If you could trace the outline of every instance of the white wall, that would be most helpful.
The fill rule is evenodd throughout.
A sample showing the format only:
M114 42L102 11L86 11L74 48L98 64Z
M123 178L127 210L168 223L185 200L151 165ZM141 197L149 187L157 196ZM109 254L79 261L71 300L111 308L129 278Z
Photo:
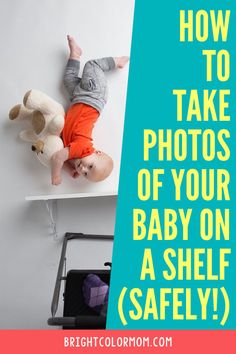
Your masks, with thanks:
M8 121L8 112L12 105L20 101L24 92L33 87L44 91L59 101L66 105L66 96L61 84L62 75L67 55L67 48L65 37L67 33L73 34L79 41L84 50L84 60L96 56L128 54L130 47L130 43L134 0L60 0L45 0L41 1L31 0L0 2L0 41L5 45L1 52L1 68L0 75L2 90L2 96L0 108L0 128L2 170L1 175L0 253L1 267L0 292L0 329L22 328L29 329L48 328L46 322L50 314L50 306L61 248L61 241L65 231L92 233L112 234L114 230L116 197L108 197L85 199L62 200L58 202L58 225L59 240L55 242L51 234L49 217L44 202L25 202L25 195L61 193L96 190L96 183L92 186L83 183L77 184L64 177L64 184L58 189L53 189L50 185L49 171L34 159L28 145L18 140L17 135L22 126ZM118 179L120 152L127 78L128 70L109 75L110 100L96 128L95 137L98 145L106 150L111 150L117 163L115 171L108 184L98 188L106 190L114 187ZM107 243L84 243L70 247L73 263L72 267L91 267L100 268L103 262L111 259L111 246ZM114 136L120 143L116 146L110 142ZM117 122L115 127L114 119L122 118ZM103 140L103 136L112 138Z
M62 84L62 79L68 56L67 34L72 34L84 50L81 60L81 68L88 59L107 56L129 55L131 39L134 0L98 0L59 0L24 0L20 2L16 0L0 3L0 15L2 31L0 31L0 39L5 48L1 52L1 84L4 88L3 93L1 111L6 120L9 109L17 103L21 103L24 95L31 88L39 89L63 104L66 109L68 105L67 95ZM69 176L64 176L62 185L55 187L51 186L49 171L40 165L35 155L31 150L31 144L24 143L17 140L17 134L26 126L16 121L5 124L9 134L7 138L11 141L9 155L12 159L17 148L20 162L21 173L26 175L28 186L28 195L41 195L97 191L108 191L117 189L124 118L128 71L128 67L108 73L109 100L94 129L94 146L109 153L114 160L114 170L109 178L95 185L88 182L83 178L73 181Z

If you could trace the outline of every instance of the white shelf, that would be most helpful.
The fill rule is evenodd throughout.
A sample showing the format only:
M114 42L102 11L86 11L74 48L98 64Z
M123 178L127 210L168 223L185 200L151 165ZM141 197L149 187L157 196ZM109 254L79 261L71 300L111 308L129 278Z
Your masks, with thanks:
M66 199L81 198L91 198L96 197L113 196L117 196L117 191L110 191L106 192L89 192L70 194L59 194L45 195L31 196L27 196L26 195L25 200L30 201L45 200L43 201L52 200Z

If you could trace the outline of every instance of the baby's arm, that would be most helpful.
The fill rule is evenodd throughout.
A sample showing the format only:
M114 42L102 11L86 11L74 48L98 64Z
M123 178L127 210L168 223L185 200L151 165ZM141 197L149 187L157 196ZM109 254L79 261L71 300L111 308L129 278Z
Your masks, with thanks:
M51 159L51 176L52 184L55 185L59 185L61 182L61 171L64 163L69 157L69 149L70 148L66 147L55 153L54 154Z

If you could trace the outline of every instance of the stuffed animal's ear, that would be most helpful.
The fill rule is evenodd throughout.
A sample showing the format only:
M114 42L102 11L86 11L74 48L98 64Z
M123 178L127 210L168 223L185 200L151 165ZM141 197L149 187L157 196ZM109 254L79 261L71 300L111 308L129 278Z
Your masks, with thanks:
M18 104L11 109L9 113L9 119L12 120L26 120L31 121L32 119L32 117L33 111L28 109L22 105Z
M21 132L20 131L19 137L24 141L30 142L32 143L38 140L38 138L36 134L35 134L33 130L25 130Z

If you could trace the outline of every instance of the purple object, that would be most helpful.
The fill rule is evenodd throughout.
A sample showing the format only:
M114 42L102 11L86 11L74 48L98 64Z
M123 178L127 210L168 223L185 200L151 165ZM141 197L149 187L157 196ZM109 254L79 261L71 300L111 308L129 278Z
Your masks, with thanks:
M108 301L108 297L109 289L108 285L103 282L97 275L93 274L89 274L85 279L83 285L83 292L85 303L88 306L97 312L98 312L99 314L103 307Z

